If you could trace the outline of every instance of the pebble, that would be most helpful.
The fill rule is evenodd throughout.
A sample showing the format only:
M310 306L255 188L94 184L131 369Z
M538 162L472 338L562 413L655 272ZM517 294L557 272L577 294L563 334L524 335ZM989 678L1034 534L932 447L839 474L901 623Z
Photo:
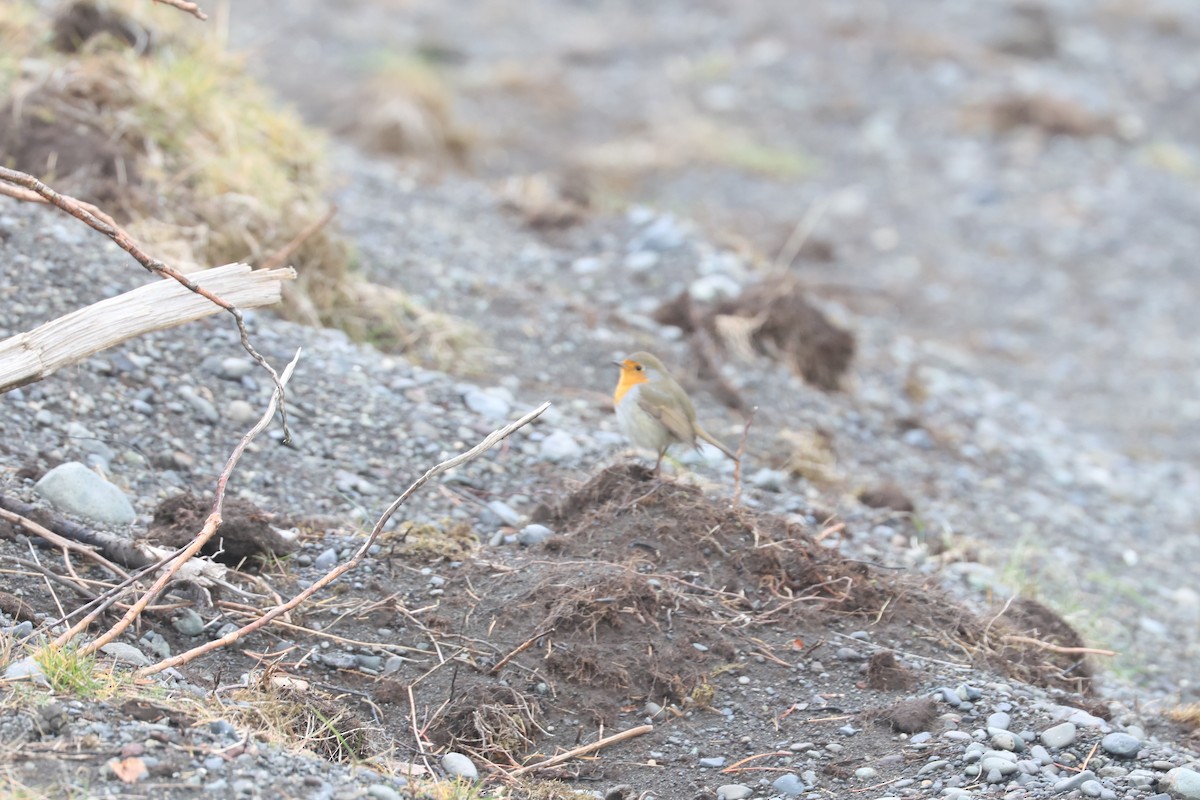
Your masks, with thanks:
M1101 749L1118 759L1135 759L1141 748L1141 742L1137 738L1126 733L1118 732L1112 732L1103 737L1101 741Z
M123 526L133 523L136 519L136 514L131 503L121 490L84 465L78 462L67 462L47 472L35 485L35 490L53 506L64 513L89 519L106 525Z
M178 394L189 405L197 417L210 424L215 424L219 422L221 417L213 403L206 398L197 393L193 387L186 385L179 387Z
M796 797L806 791L807 787L795 773L788 773L779 777L771 784L773 789L778 792L789 797Z
M313 562L313 567L320 571L327 571L333 568L338 562L338 554L335 548L330 547L324 550Z
M714 768L720 768L724 767L726 763L726 759L723 757L717 756L719 757L710 757L700 758L698 761L699 765L703 767Z
M536 524L531 524L522 528L517 535L517 542L523 546L529 547L539 545L554 536L554 531L544 525Z
M1069 746L1075 741L1077 729L1073 722L1064 722L1047 729L1040 734L1040 740L1047 748L1058 749Z
M100 648L102 652L114 658L116 661L131 664L138 667L147 666L151 663L149 658L134 646L121 642L109 642Z
M172 621L172 626L181 634L187 636L198 636L203 632L205 623L202 617L194 610L190 608L185 608L180 610Z
M31 655L12 662L7 665L4 672L5 681L30 680L44 686L50 686L49 682L40 665Z
M402 796L391 787L381 784L375 784L367 788L367 796L375 800L401 800Z
M517 527L521 521L521 516L507 504L498 500L494 500L487 503L487 508L500 519L503 523L512 527Z
M726 784L717 787L717 796L718 800L744 800L753 794L753 788L740 784Z
M469 410L490 422L500 422L506 420L510 413L512 405L512 393L501 387L486 389L471 387L464 392L462 396L464 403Z
M1158 788L1164 789L1166 793L1176 800L1200 800L1200 773L1191 769L1181 767L1177 767L1170 770L1160 779Z
M539 446L539 452L542 459L553 462L568 462L578 460L582 454L582 448L571 435L561 430L556 430L547 435L541 442Z
M478 771L471 759L464 755L456 752L450 752L441 757L441 766L448 776L462 778L473 781L478 778Z

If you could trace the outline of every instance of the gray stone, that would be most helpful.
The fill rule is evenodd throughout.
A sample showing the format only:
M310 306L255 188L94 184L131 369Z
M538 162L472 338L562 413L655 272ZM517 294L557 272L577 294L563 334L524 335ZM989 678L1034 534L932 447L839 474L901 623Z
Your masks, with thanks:
M752 788L741 784L728 784L717 787L717 794L718 800L744 800L753 794Z
M213 403L206 398L197 393L193 387L185 385L179 388L178 393L192 409L197 417L211 424L215 424L220 421L220 415Z
M876 777L878 773L877 770L871 767L861 767L856 769L854 774L856 779L862 781L867 781Z
M327 571L333 568L338 562L338 554L335 548L330 547L325 550L314 560L313 565L316 569L323 571Z
M441 766L448 776L462 778L473 781L478 778L478 771L471 759L464 755L456 752L451 752L444 755L441 759Z
M131 645L120 642L110 642L100 648L102 652L112 657L117 661L131 664L138 667L147 666L151 663L148 657L137 648Z
M714 768L720 768L724 767L726 763L726 759L723 757L717 756L719 757L710 757L700 758L698 761L699 765L703 767Z
M1140 740L1126 733L1118 732L1106 734L1101 741L1101 748L1106 752L1116 758L1128 760L1136 757L1142 746Z
M225 416L231 421L238 424L245 424L257 419L260 415L260 411L247 401L242 399L236 399L229 402L226 407Z
M1066 779L1056 782L1053 786L1054 793L1066 793L1080 788L1085 782L1094 780L1096 776L1091 770L1085 770L1077 774Z
M1008 730L1011 724L1011 716L1004 712L995 712L988 716L986 724L987 728L993 728L1001 730Z
M375 800L401 800L402 796L391 787L381 784L374 784L367 789L367 796Z
M1019 737L1008 731L993 728L989 730L990 738L989 742L990 746L997 750L1022 752L1025 748L1024 741Z
M533 546L543 543L554 535L554 531L544 525L536 524L532 524L524 527L517 535L517 539L518 543L526 547Z
M566 462L578 460L582 453L582 449L572 436L564 431L558 430L552 432L543 439L539 446L539 452L542 459L553 462Z
M772 787L775 791L780 793L789 797L796 797L806 791L806 786L796 774L792 773L788 773L779 777L772 783Z
M148 630L139 640L139 644L146 650L162 659L171 657L171 649L169 644L163 636L156 631Z
M469 410L491 422L499 422L507 419L511 410L512 394L506 389L501 388L481 389L477 387L471 387L463 393L463 402Z
M172 622L172 626L181 634L187 636L198 636L203 632L205 623L202 617L194 610L190 608L183 608L177 615Z
M788 477L787 473L781 470L766 468L761 468L754 473L750 478L750 483L757 488L772 492L780 492L786 484Z
M494 500L487 503L487 508L500 519L503 523L512 527L517 527L521 521L521 516L507 504L498 500Z
M30 680L44 686L49 686L49 682L40 665L33 657L25 657L8 664L4 672L5 681Z
M1164 789L1174 800L1200 800L1200 773L1191 769L1180 767L1169 770L1160 780L1158 788Z
M1070 745L1075 741L1077 728L1073 722L1064 722L1047 729L1040 734L1040 740L1047 748L1059 749Z
M1080 792L1086 796L1091 797L1101 797L1103 790L1103 786L1099 781L1093 780L1089 780L1082 783L1079 788Z
M36 484L35 490L58 510L69 514L87 518L103 524L118 526L128 525L135 521L136 514L131 503L118 488L79 462L67 462L47 472Z

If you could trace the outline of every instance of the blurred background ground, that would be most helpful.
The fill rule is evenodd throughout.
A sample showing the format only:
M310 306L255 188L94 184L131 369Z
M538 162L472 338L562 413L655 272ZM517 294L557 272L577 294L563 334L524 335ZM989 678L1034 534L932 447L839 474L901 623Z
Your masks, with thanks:
M947 361L968 366L1083 429L1099 432L1134 457L1195 459L1198 447L1200 339L1196 333L1200 128L1200 10L1187 0L998 2L907 0L789 2L567 0L367 0L334 5L314 0L264 0L233 5L229 42L248 53L247 66L313 121L377 150L442 153L447 161L493 181L541 173L606 208L642 201L698 219L715 235L789 267L812 287L866 314L892 319L904 331L940 342ZM812 233L793 259L798 228Z

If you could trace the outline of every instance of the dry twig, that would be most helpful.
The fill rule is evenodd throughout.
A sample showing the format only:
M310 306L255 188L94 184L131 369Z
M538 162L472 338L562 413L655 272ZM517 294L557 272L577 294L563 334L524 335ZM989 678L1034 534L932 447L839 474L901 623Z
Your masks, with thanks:
M508 773L508 777L516 777L537 770L549 768L574 758L582 756L616 743L648 733L653 731L653 726L647 724L611 735L589 744L580 746L537 763L525 766Z
M543 413L551 404L546 402L516 421L490 434L473 448L432 467L406 489L388 508L376 523L372 531L352 557L346 562L337 566L285 603L274 607L252 622L218 639L210 641L185 652L138 670L138 676L142 677L184 664L207 652L226 646L270 623L273 619L293 609L341 576L357 567L383 530L386 523L407 499L434 477L448 470L474 459ZM223 494L224 484L218 485ZM247 441L243 440L242 449ZM227 472L232 466L233 458ZM228 479L224 472L222 477Z
M327 212L304 228L279 250L268 258L260 265L260 269L273 269L283 265L301 245L331 221L337 212L337 206L331 204Z
M188 2L185 0L151 0L157 4L161 4L171 6L190 14L202 21L207 21L208 17L200 8L196 3Z

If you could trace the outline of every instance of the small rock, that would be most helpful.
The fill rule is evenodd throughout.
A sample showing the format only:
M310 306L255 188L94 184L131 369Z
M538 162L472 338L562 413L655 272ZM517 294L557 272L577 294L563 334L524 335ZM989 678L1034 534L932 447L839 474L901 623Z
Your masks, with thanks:
M1046 747L1050 748L1059 749L1068 746L1074 742L1076 737L1076 727L1074 723L1068 722L1064 722L1047 729L1040 734L1040 740Z
M478 778L478 771L471 759L461 753L451 752L444 755L441 759L441 766L448 776L458 777L473 781Z
M314 560L313 565L316 569L323 571L327 571L333 568L338 562L338 554L335 548L330 547L325 550Z
M131 664L138 667L147 666L151 663L148 657L137 648L131 645L120 642L111 642L100 648L102 652L112 657L117 661Z
M756 471L750 478L751 485L766 491L777 492L781 491L786 484L788 476L785 471L766 468L763 468Z
M475 387L470 387L463 395L463 401L468 409L489 421L496 422L506 420L511 410L512 394L506 389L500 388L482 389Z
M536 524L530 524L521 529L517 536L518 543L527 547L535 546L544 542L548 539L554 536L554 531L544 525Z
M255 366L253 362L246 358L232 357L227 357L221 361L219 373L222 378L233 381L238 381L253 370Z
M861 767L855 770L855 779L862 781L867 781L875 778L878 773L877 770L871 767Z
M1116 758L1128 760L1136 758L1141 748L1141 742L1137 738L1126 733L1118 732L1106 734L1101 741L1101 746L1104 751Z
M139 644L151 653L163 659L171 657L171 649L169 644L163 636L156 631L150 630L145 633L139 640Z
M220 415L213 403L206 398L197 393L193 387L185 385L179 388L178 393L192 409L199 418L210 424L215 424L220 421Z
M1011 724L1011 716L1004 712L995 712L988 716L986 724L987 728L993 728L1003 730L1008 730Z
M796 797L806 791L806 786L796 774L792 773L788 773L775 780L772 784L772 788L776 791L789 797Z
M1054 793L1065 793L1078 789L1086 782L1095 780L1095 774L1090 770L1085 770L1077 774L1066 779L1056 782L1053 786Z
M539 451L542 459L553 462L564 462L577 460L582 455L582 449L572 436L564 431L557 430L544 437L539 446Z
M44 686L50 685L39 663L31 657L26 657L8 664L4 672L5 681L31 680Z
M205 625L203 618L194 610L190 608L183 608L177 615L172 622L172 626L181 634L187 636L197 636L202 633Z
M641 250L627 254L623 262L626 269L633 272L644 272L658 265L660 257L657 253L646 250Z
M737 281L730 276L718 273L701 277L693 281L689 287L689 293L693 299L701 303L711 303L718 300L736 297L741 293L741 287Z
M47 472L35 485L35 490L53 506L65 513L87 518L103 524L118 526L128 525L135 521L136 514L131 503L118 488L79 462L67 462Z
M698 764L703 767L714 768L721 768L725 766L727 760L723 757L718 756L716 757L707 757L698 759Z
M718 800L744 800L752 795L753 791L750 787L740 784L728 784L717 787L717 794Z
M521 520L521 516L507 504L498 500L494 500L487 503L487 508L500 519L503 523L512 527L517 527Z
M226 408L226 417L232 422L241 424L250 422L256 419L260 414L251 403L241 399L236 399L229 402Z
M401 800L402 796L391 787L381 784L375 784L367 788L367 796L375 800Z
M1171 797L1177 800L1200 800L1200 772L1181 767L1170 769L1160 780L1158 788L1164 789Z

